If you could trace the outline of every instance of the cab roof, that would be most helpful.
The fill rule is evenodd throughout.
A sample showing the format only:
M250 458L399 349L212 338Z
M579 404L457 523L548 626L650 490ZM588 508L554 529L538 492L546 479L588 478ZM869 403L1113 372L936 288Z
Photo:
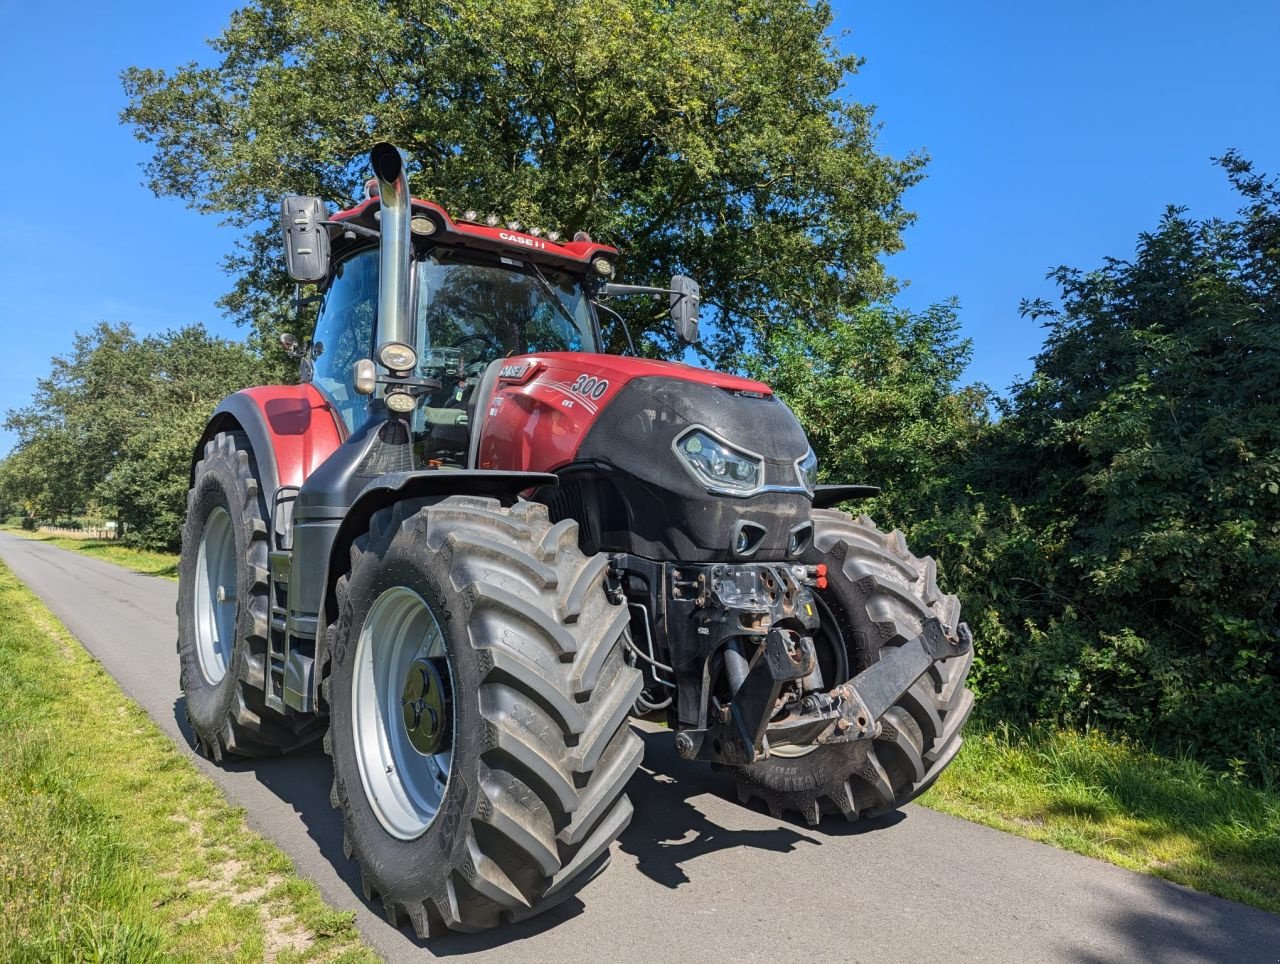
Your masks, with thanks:
M515 253L546 263L590 269L596 259L605 257L614 267L620 254L616 248L587 239L560 243L522 231L453 218L438 203L411 197L411 219L427 216L433 223L433 228L427 235L433 242L511 254ZM359 236L344 238L342 222L349 222L373 230L378 228L377 214L381 206L379 197L373 195L352 208L331 215L328 227L331 244L336 252L362 242ZM415 236L424 236L415 230Z

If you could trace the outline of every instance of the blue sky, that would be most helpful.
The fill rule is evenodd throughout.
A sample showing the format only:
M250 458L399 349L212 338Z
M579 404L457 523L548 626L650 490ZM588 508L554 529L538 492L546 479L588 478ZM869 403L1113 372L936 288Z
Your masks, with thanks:
M849 97L879 106L880 148L896 156L919 148L931 154L927 180L906 198L920 218L904 237L908 248L888 261L892 273L911 282L899 301L917 308L955 295L975 356L968 375L1002 389L1029 371L1043 331L1017 315L1019 298L1053 293L1043 276L1055 264L1095 267L1105 255L1128 256L1138 232L1153 226L1167 203L1187 204L1196 215L1230 215L1236 204L1211 157L1235 146L1264 170L1280 172L1280 76L1273 67L1280 44L1280 4L1273 2L1191 3L863 3L836 0L835 13L842 46L868 60L848 85ZM69 349L73 335L100 320L129 321L142 333L199 321L232 338L242 334L221 317L214 301L229 287L219 265L235 234L171 199L155 199L141 185L145 149L116 120L123 101L117 73L127 65L166 67L209 56L204 40L219 33L235 3L63 3L55 25L42 5L0 0L0 24L13 42L0 62L0 176L9 193L0 222L0 327L5 345L0 375L0 411L25 403L52 355ZM13 439L0 431L0 454Z

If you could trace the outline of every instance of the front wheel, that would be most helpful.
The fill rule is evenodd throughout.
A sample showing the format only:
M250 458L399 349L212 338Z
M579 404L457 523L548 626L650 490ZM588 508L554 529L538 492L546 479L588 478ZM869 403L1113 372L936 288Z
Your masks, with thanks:
M576 523L549 524L545 506L526 502L507 509L491 498L453 497L434 503L410 499L375 513L368 531L353 543L350 571L337 584L340 617L328 630L333 664L324 684L332 721L325 743L335 766L332 802L343 813L346 851L360 862L366 899L379 898L392 924L410 923L421 938L452 930L476 931L542 911L575 892L605 867L611 844L628 824L633 810L623 788L640 762L642 743L625 721L641 686L640 674L625 663L621 649L628 611L607 599L603 583L608 560L579 552Z
M901 806L930 787L961 747L960 731L973 706L973 693L963 685L974 656L971 648L963 655L935 662L880 719L880 732L874 740L822 745L779 747L767 759L737 770L739 800L761 799L775 817L788 810L801 813L809 824L817 824L823 813L841 813L848 819L879 815ZM848 679L872 665L886 648L903 644L923 631L925 619L936 616L950 636L959 628L960 606L956 597L939 592L933 559L912 555L901 532L881 532L867 516L853 518L840 511L817 510L813 513L814 535L805 560L810 565L827 564L829 587L819 592L823 623L814 644L825 673Z

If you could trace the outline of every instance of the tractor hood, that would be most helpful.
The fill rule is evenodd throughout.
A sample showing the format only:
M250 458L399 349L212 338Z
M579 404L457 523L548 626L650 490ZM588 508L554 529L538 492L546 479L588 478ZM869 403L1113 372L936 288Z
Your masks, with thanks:
M796 416L762 382L667 362L579 353L560 353L504 359L485 412L477 468L553 471L562 479L559 489L542 495L557 516L576 519L582 527L584 544L592 550L629 552L655 559L711 560L788 558L798 553L813 500L803 466L811 456L809 444Z
M779 560L798 554L808 535L796 531L808 526L812 496L800 467L811 450L798 420L779 398L754 388L733 388L665 375L634 378L599 416L580 448L575 466L562 471L563 499L573 499L576 478L597 490L592 501L616 511L600 513L597 547L610 551L631 552L648 558L690 561ZM746 478L735 478L732 468L736 463Z
M587 353L558 353L553 356L542 356L549 360L554 358L556 366L578 367L598 377L617 379L619 385L636 378L651 378L660 377L716 387L727 391L753 393L764 396L772 395L772 390L764 383L740 376L708 370L680 363L651 359ZM535 361L540 356L527 356Z

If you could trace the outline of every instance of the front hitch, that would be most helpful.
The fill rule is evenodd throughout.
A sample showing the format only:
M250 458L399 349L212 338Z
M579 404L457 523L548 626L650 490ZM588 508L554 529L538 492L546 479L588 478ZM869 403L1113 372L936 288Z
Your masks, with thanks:
M683 758L742 766L769 756L770 748L786 745L804 746L875 738L879 720L935 661L962 655L973 645L968 628L962 624L951 639L937 618L926 619L921 633L899 646L885 647L876 663L848 681L827 690L813 643L821 619L813 591L825 588L826 567L779 563L669 564L620 555L614 559L615 570L645 589L640 638L649 640L649 653L632 644L633 657L662 672L655 681L672 689L676 752ZM671 664L659 663L653 652L653 637L666 642Z
M824 694L810 694L801 705L801 711L773 723L766 729L765 736L770 745L848 742L875 738L879 720L928 669L936 661L962 655L972 648L972 636L967 624L960 623L954 640L949 638L938 618L931 617L925 620L923 631L902 645L885 649L877 662L847 682Z
M887 648L875 664L827 693L808 693L787 716L770 720L770 710L784 682L803 678L813 669L812 644L808 636L789 640L777 629L768 635L762 656L752 662L751 669L730 704L721 708L720 724L705 730L684 730L676 735L676 752L683 757L742 765L768 757L770 746L828 744L872 739L879 733L879 720L936 661L963 655L973 647L969 627L961 622L954 640L948 637L939 619L927 618L922 632L900 646Z

